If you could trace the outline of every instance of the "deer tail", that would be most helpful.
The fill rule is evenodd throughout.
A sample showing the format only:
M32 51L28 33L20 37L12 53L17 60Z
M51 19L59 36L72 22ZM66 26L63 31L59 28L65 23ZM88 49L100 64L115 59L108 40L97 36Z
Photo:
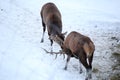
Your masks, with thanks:
M87 56L87 57L91 57L94 51L95 46L94 45L91 41L89 44L87 43L84 44L83 47L84 50Z

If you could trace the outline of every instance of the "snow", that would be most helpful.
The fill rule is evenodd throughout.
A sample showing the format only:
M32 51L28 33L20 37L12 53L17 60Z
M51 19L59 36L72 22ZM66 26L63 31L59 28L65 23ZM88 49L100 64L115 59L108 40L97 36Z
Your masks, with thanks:
M114 63L110 60L111 52L110 47L112 47L112 45L117 43L117 41L115 41L111 40L111 37L116 37L120 40L120 9L119 0L90 0L92 1L84 0L71 0L70 2L66 0L67 1L51 0L42 0L44 1L36 0L3 0L5 1L0 0L0 80L84 80L85 76L85 70L83 66L84 73L80 74L79 73L79 63L77 59L72 58L69 64L68 69L67 71L63 70L66 60L62 58L64 57L62 56L58 56L56 60L54 55L46 54L42 48L44 48L48 50L50 50L50 42L48 38L47 32L46 30L45 37L45 41L44 43L40 43L40 42L42 35L42 27L40 15L40 10L43 4L47 3L48 2L53 2L56 4L62 15L63 28L63 32L67 31L68 33L72 31L77 31L91 38L95 44L96 48L93 61L93 68L97 68L99 71L99 73L93 73L93 80L104 79L108 79L109 76L111 72L111 66L108 66ZM60 49L59 45L55 43L54 42L53 47L54 51L59 51Z

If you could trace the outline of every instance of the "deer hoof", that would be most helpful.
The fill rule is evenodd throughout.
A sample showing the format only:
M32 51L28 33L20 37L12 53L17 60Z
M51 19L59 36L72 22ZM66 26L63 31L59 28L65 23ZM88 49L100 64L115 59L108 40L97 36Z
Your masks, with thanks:
M88 78L85 78L85 80L88 80Z
M82 74L83 72L81 69L79 73Z
M65 67L64 70L67 70L67 67Z
M43 43L44 41L42 38L40 43Z

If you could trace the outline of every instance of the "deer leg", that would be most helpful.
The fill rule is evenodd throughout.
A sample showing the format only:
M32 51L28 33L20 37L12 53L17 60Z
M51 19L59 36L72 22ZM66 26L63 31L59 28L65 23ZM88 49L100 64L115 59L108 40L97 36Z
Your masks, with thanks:
M81 62L79 59L80 67L80 74L83 72Z
M90 69L92 69L92 66L93 54L89 57L88 56L88 60Z
M68 62L70 61L70 57L72 56L68 55L67 57L66 64L64 68L64 70L67 70Z
M43 32L41 40L41 43L44 42L44 35L46 28L45 24L42 19Z
M51 55L53 51L53 49L52 44L53 46L53 40L50 39L51 45Z
M86 74L86 80L88 80L92 79L92 70L91 69L87 69Z
M93 57L93 53L92 56L88 57L89 67L87 70L88 78L91 79L92 79L92 63Z
M84 80L88 80L89 79L91 75L91 71L87 62L87 58L84 54L80 56L82 57L79 58L80 61L86 69L86 79Z

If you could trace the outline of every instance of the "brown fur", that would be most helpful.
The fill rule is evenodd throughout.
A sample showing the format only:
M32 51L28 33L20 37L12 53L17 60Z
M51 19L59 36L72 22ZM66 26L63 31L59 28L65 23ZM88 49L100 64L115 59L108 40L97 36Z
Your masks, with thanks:
M77 32L74 31L72 32L68 35L63 43L63 45L61 46L64 52L68 55L67 62L68 63L70 59L70 57L75 57L79 59L79 60L83 65L86 69L87 71L92 69L92 63L93 55L95 48L95 47L93 43L90 38L81 34ZM67 65L66 64L65 69L67 69ZM87 59L88 57L88 61L87 63Z
M41 40L41 42L45 41L43 40L45 29L46 31L46 27L47 27L49 38L50 36L54 36L59 35L57 36L61 38L60 39L64 40L64 35L62 33L62 24L61 15L58 9L55 4L51 3L47 3L44 5L43 6L40 13L41 14L43 29L43 36ZM51 47L53 43L53 41L50 37L51 43Z

